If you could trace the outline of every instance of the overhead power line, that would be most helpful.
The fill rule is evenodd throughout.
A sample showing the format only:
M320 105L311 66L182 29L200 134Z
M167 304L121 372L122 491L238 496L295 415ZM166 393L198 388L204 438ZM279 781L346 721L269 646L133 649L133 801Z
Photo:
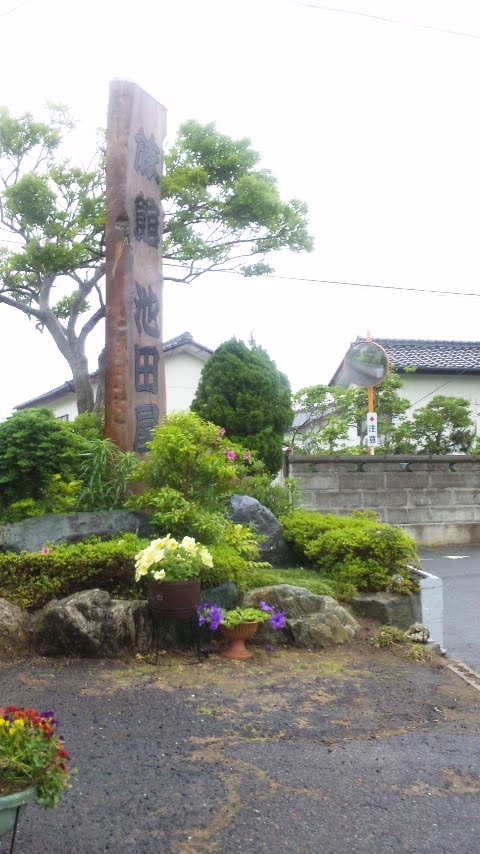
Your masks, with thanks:
M0 12L0 17L3 17L8 15L16 11L31 1L29 0L22 0L24 1L17 4L17 5L6 10Z
M353 282L346 280L333 280L310 277L284 276L273 273L271 274L266 274L264 278L279 280L302 282L316 284L330 284L340 286L374 289L379 290L394 290L402 292L406 292L447 296L480 297L480 292L468 292L405 286L385 284L377 284L362 282ZM241 272L233 270L213 270L208 272L217 273L229 274L237 276L244 276Z
M392 290L440 295L449 295L471 297L480 297L480 293L472 292L463 292L415 287L411 287L392 285L383 285L367 283L338 280L332 280L302 277L291 277L272 274L269 278L308 282L322 284L330 284L344 286L385 290Z
M405 26L461 37L475 39L480 39L480 35L436 26L382 16L362 11L326 6L319 4L304 2L296 2L295 5L315 9L319 11L329 12L352 15L371 19L386 23Z

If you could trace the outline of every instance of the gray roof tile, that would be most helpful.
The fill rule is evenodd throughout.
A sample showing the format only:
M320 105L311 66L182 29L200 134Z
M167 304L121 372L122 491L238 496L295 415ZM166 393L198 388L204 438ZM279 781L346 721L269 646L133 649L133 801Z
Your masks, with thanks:
M374 341L385 349L393 367L398 370L413 367L418 370L451 371L480 371L480 342L406 339L387 339L375 338Z
M418 373L475 374L480 374L480 341L451 341L428 339L406 339L374 338L373 341L383 347L389 358L392 369L402 372L409 368L414 368ZM330 386L340 385L344 387L348 387L349 381L344 372L343 359L329 383ZM366 341L366 337L358 336L354 343Z

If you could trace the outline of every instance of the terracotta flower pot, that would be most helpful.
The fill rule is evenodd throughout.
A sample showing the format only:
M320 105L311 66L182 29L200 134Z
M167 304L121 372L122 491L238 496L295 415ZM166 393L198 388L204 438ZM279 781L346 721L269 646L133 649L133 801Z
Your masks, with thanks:
M200 578L194 578L184 581L162 582L148 581L148 596L150 608L154 611L156 615L168 619L183 619L197 616L196 607L199 603L201 585Z
M229 642L229 647L221 653L223 656L234 659L247 659L254 655L245 647L245 641L249 640L256 634L258 626L258 622L245 622L232 627L220 625L220 629L223 636L227 638Z

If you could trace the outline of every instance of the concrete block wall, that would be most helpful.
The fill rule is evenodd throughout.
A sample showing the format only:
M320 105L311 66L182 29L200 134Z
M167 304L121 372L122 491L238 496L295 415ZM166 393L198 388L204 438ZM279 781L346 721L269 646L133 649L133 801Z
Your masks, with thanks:
M285 472L296 481L299 495L299 506L307 510L338 515L350 515L355 510L374 510L384 522L402 527L419 545L430 546L447 544L480 542L480 456L447 456L441 457L413 456L322 456L288 455Z

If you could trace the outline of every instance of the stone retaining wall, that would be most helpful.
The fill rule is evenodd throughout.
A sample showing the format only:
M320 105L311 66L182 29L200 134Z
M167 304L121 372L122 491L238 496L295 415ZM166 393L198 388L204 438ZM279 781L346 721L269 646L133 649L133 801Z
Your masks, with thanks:
M322 456L288 455L285 474L296 480L299 493L299 506L304 509L337 515L349 515L355 510L373 510L387 523L401 527L416 540L418 545L429 546L459 543L480 543L480 456Z

